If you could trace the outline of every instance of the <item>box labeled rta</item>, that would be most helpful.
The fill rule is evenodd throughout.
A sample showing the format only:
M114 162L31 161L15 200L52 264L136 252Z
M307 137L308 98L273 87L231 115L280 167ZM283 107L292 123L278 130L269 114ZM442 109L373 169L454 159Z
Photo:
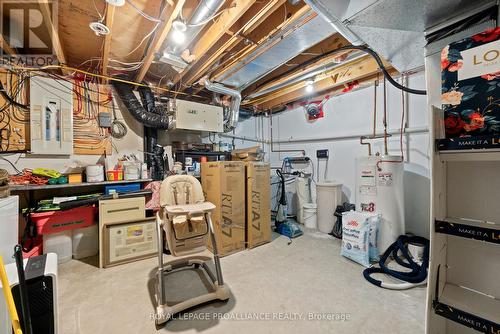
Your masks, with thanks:
M206 200L214 204L216 208L212 214L212 218L214 229L214 233L219 255L223 256L231 254L245 249L245 164L242 162L207 162L201 164L201 172L203 192ZM213 251L211 240L208 240L207 247Z
M248 248L253 248L271 241L271 224L270 191L270 164L261 162L246 162L246 243Z

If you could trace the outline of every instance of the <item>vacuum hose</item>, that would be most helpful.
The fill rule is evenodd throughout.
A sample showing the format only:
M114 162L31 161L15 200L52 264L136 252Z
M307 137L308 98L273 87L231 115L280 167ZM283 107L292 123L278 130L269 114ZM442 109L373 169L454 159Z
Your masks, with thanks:
M379 287L394 290L402 290L425 284L427 277L427 273L429 262L429 240L423 237L413 236L401 235L384 253L381 257L379 263L379 267L374 267L368 268L363 271L363 275L367 281ZM423 250L422 263L419 264L414 261L408 250L408 244L412 243L423 245ZM375 273L382 273L393 277L400 280L404 283L389 283L381 281L370 276ZM411 271L399 271L387 268L386 262L391 255L398 264L406 268L411 269ZM402 255L403 259L400 258L399 251Z

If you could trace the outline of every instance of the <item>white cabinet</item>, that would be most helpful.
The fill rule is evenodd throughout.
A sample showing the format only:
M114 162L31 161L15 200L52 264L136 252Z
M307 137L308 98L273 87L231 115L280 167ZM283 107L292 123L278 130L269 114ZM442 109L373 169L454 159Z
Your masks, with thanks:
M0 199L0 254L2 257L5 264L16 262L13 260L14 247L18 242L18 223L19 200L18 196L9 196L9 197Z

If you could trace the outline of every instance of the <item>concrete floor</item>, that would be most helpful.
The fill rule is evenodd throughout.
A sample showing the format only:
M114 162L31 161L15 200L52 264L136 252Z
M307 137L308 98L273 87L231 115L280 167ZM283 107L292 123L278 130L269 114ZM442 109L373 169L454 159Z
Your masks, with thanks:
M208 304L196 309L180 318L169 321L163 329L157 331L151 317L154 307L154 274L157 258L149 259L107 269L95 268L95 258L85 262L74 260L60 265L59 292L60 333L68 334L161 333L167 332L186 333L332 333L408 333L424 333L425 287L404 291L391 291L374 287L364 280L361 266L340 256L340 241L314 232L295 239L289 246L287 237L278 237L269 244L223 258L222 263L224 278L231 288L233 296L229 301ZM167 300L178 300L201 293L207 289L195 271L182 271L166 277Z

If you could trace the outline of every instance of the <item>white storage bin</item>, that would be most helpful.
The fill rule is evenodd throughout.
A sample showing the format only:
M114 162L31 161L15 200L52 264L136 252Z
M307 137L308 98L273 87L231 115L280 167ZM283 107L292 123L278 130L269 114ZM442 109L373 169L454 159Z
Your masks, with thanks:
M60 232L59 233L47 234L43 235L43 254L52 253L57 253L58 262L59 264L71 260L72 256L72 230Z
M97 255L98 253L99 242L98 233L98 226L99 225L95 224L88 227L73 230L72 243L72 254L74 259L80 259L88 257Z

